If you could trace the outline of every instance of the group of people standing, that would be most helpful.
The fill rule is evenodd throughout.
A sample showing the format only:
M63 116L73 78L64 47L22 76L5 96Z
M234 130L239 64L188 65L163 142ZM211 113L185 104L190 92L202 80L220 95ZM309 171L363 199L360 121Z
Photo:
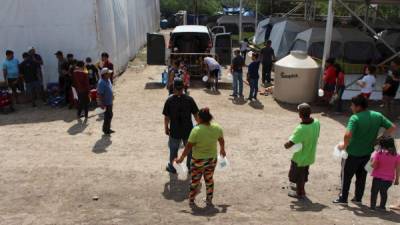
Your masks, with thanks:
M90 99L90 90L96 90L97 94L97 102L98 106L105 110L104 114L103 133L109 135L114 132L111 128L111 122L113 115L112 104L113 106L113 94L112 87L114 71L113 73L114 66L109 59L109 55L105 52L101 54L101 61L95 65L92 62L92 58L86 58L85 62L81 60L76 60L72 54L68 54L65 59L63 52L59 51L55 53L58 61L59 85L61 94L65 96L66 103L67 103L71 109L74 105L74 92L76 92L77 102L77 116L79 120L82 116L88 119L88 114Z
M37 53L33 47L29 47L27 52L22 53L23 62L22 60L21 64L15 56L13 50L7 50L5 54L6 54L6 58L2 65L4 79L8 88L12 89L11 107L10 105L11 110L15 110L15 104L20 103L18 91L25 91L30 96L31 102L33 107L36 107L36 100L40 97L44 98L43 87L42 83L43 79L42 67L43 63L42 57Z

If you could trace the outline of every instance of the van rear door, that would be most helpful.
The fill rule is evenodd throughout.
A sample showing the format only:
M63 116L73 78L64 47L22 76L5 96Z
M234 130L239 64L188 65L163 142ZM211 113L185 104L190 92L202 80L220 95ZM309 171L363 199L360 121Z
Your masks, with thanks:
M147 64L150 65L165 65L166 63L166 50L165 39L163 35L162 34L154 33L147 33Z
M216 34L214 37L214 54L216 55L218 62L222 65L229 65L231 64L232 52L232 45L231 34L229 33L223 33L221 34Z

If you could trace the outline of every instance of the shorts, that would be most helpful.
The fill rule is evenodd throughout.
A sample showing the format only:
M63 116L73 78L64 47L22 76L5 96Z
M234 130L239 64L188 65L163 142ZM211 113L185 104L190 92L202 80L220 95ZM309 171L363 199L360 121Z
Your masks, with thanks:
M298 164L293 161L291 161L291 164L289 172L289 181L293 183L304 183L308 182L309 168L309 166L302 167L298 167L297 165Z
M332 92L332 94L335 90L336 86L336 84L332 84L326 83L324 86L323 90L326 92Z
M19 84L18 83L18 79L16 78L9 78L7 79L8 85L12 90L14 92L16 92L17 89Z
M28 94L30 94L37 93L41 91L41 85L40 81L34 81L32 82L26 83L26 90Z

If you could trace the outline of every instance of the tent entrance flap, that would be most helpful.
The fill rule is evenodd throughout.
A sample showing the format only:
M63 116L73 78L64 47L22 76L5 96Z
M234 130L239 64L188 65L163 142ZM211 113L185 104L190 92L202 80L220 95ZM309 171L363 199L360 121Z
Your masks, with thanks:
M165 65L166 61L165 56L165 39L163 35L162 34L154 33L147 33L147 64L150 65Z

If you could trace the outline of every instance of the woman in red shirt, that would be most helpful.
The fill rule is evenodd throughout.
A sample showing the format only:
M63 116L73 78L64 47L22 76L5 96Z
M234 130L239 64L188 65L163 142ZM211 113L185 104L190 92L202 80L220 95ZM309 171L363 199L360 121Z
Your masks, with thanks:
M326 61L326 69L325 69L323 78L324 84L324 97L323 97L326 102L329 102L331 99L335 91L337 78L337 73L336 69L334 65L335 64L335 60L336 59L330 58Z

